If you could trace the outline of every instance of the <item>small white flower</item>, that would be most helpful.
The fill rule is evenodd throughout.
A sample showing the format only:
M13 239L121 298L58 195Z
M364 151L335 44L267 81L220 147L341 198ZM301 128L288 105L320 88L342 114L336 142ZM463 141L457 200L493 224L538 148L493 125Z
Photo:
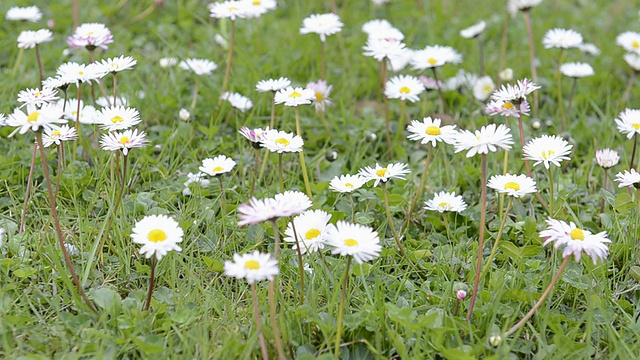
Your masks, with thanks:
M589 55L596 56L600 55L601 51L600 50L596 45L589 43L583 43L578 46L579 50L585 54Z
M384 93L387 98L392 99L399 99L404 101L417 102L421 93L425 91L423 84L416 77L408 75L398 75L400 76L395 76L388 80L386 84Z
M131 237L134 243L143 245L139 252L149 258L155 254L157 260L161 260L168 252L174 250L179 252L183 249L178 245L182 240L184 233L177 222L169 216L163 215L150 215L145 217L136 223L132 230Z
M63 125L59 127L55 126L45 130L43 137L43 147L49 147L54 144L57 145L61 145L61 142L73 140L77 139L77 134L75 128L71 128L67 125Z
M278 153L293 152L301 152L304 144L303 139L299 136L283 131L273 129L264 132L262 135L261 142L262 146L268 149L269 151Z
M67 39L67 45L73 48L86 48L90 50L93 50L98 47L107 50L107 45L113 42L113 36L111 32L104 24L98 23L84 23L76 28L74 34Z
M514 18L519 11L528 11L542 2L542 0L508 0L507 7L508 10Z
M36 22L42 18L42 14L37 6L30 6L26 7L12 7L7 11L5 19L11 21L25 21Z
M56 73L61 79L63 82L77 84L85 82L97 81L97 80L105 75L105 73L99 69L97 63L86 65L73 62L68 62L59 66Z
M368 166L361 169L358 174L364 178L366 183L371 180L375 180L374 186L376 186L381 182L385 183L391 179L399 179L403 180L406 178L403 176L410 173L407 164L401 163L392 163L384 167L383 167L376 163L375 168L369 167Z
M564 75L571 78L581 78L595 75L594 74L594 70L590 65L586 63L573 62L571 63L565 63L560 66L560 72Z
M627 108L619 114L618 118L615 119L618 129L622 134L626 134L627 138L630 139L635 135L640 133L640 110Z
M330 96L332 89L332 85L328 85L325 80L319 80L316 82L309 82L306 86L306 88L311 90L315 93L315 98L313 99L313 103L317 112L324 112L327 106L331 106L333 104L329 96Z
M523 158L526 159L535 161L534 166L541 164L543 164L547 170L550 168L550 163L559 167L562 160L570 160L569 155L573 146L561 137L557 136L542 135L542 136L531 140L523 147Z
M224 155L219 155L214 158L208 158L203 160L199 170L203 173L207 174L211 176L215 176L229 172L235 167L236 163L234 160Z
M500 193L505 193L516 198L521 197L527 194L536 192L536 182L531 178L525 175L517 175L508 174L504 175L495 175L490 178L487 184L488 187L493 189Z
M596 161L598 165L606 169L610 168L618 164L620 160L620 158L617 152L613 150L609 149L601 149L596 151Z
M448 193L444 191L437 193L435 193L433 198L425 202L424 208L428 210L435 211L442 213L447 211L452 212L457 212L459 213L463 211L467 208L467 204L463 200L462 196L454 194L455 192Z
M565 49L578 47L583 41L582 35L574 30L568 29L555 28L555 29L548 30L543 39L543 44L546 49L555 48L560 48Z
M115 107L108 107L96 112L94 119L95 123L99 124L102 129L109 131L124 130L140 123L141 121L139 113L135 108L126 108L122 106L117 106Z
M422 121L416 120L412 120L411 124L406 129L411 133L407 138L411 140L421 141L422 144L427 144L431 143L432 147L437 147L437 142L444 142L448 144L454 144L457 133L455 129L457 125L451 125L441 126L441 119L437 118L433 119L430 117L425 117Z
M36 31L22 31L17 39L18 44L18 48L24 48L29 49L46 42L50 42L53 41L53 35L51 31L47 29L41 29Z
M75 122L78 117L78 102L76 98L72 98L67 100L66 107L64 104L64 99L60 99L57 103L57 107L60 109L64 109L64 116L67 120ZM96 115L97 111L93 106L89 105L85 105L81 99L80 102L80 115L78 119L81 124L96 124Z
M634 53L640 53L640 33L628 31L618 35L616 39L616 44L624 48L626 51Z
M24 104L21 106L32 105L39 107L45 104L55 102L59 98L56 91L50 88L44 88L41 90L38 88L32 89L28 88L19 92L17 101Z
M324 248L327 236L327 226L330 219L331 215L321 210L309 210L294 218L288 225L284 233L285 234L284 241L292 244L294 250L297 250L296 237L297 235L297 241L300 245L300 254L316 252Z
M238 18L244 18L249 16L250 12L246 3L242 1L225 1L220 3L212 3L210 9L210 17L217 18L228 18L234 21Z
M287 78L283 77L278 78L280 79L271 79L263 80L259 81L256 85L256 91L261 92L266 92L270 91L275 92L288 87L291 85L291 81Z
M12 137L15 133L24 134L30 130L33 131L46 130L52 128L56 124L63 124L67 122L66 120L62 119L63 113L56 105L49 104L45 104L39 109L32 105L28 105L26 109L26 113L16 107L13 113L9 115L6 121L6 126L15 127L17 128L8 136Z
M619 182L619 188L627 187L631 187L640 188L640 174L634 168L629 171L625 170L626 171L616 174L615 182Z
M639 72L640 72L640 53L628 53L623 56L623 58L625 61L634 71Z
M336 176L331 180L329 185L330 189L336 192L345 193L351 193L358 189L362 187L366 181L362 176L358 175L350 175L346 175Z
M190 114L188 110L184 108L181 108L179 112L179 118L183 121L188 121L190 117Z
M338 15L331 13L325 14L314 14L304 19L302 26L300 29L300 34L304 34L315 33L319 35L322 42L326 42L326 37L337 33L341 31L344 24L340 20Z
M179 61L179 59L174 57L166 57L160 59L159 62L160 67L165 68L171 67L177 65Z
M423 70L442 66L448 63L456 64L462 62L462 55L449 46L434 45L436 46L428 46L421 50L414 51L411 61L412 66L417 70Z
M497 100L491 100L487 105L485 110L488 115L499 115L507 117L514 117L518 118L522 116L529 116L530 107L529 103L525 100L521 101L519 104L515 104L509 101Z
M242 255L236 254L233 255L233 261L225 261L224 268L225 275L241 279L245 279L250 284L260 281L265 280L273 281L275 277L279 274L278 261L267 254L260 253L256 250L251 253Z
M460 130L456 139L456 143L454 144L456 153L468 150L466 157L469 158L477 154L488 154L489 151L494 152L501 148L507 150L511 149L511 145L513 144L513 139L509 128L502 124L496 126L496 124L489 124L474 132L466 130Z
M594 266L600 258L603 260L608 256L608 248L606 244L611 242L607 237L607 232L602 232L593 234L587 230L579 228L571 221L568 225L566 222L548 218L546 221L548 225L547 229L540 232L540 237L545 239L543 246L553 243L555 249L563 248L563 252L562 257L574 255L575 261L579 262L583 252L592 258Z
M378 233L371 228L357 224L354 224L339 220L335 226L330 225L328 232L328 244L333 247L332 254L338 254L344 256L352 256L356 263L360 264L378 258L382 249L378 235Z
M210 75L213 71L217 69L217 65L213 62L209 60L205 59L197 59L192 58L181 61L178 66L185 70L190 70L194 72L197 76L206 75Z
M294 88L290 86L276 92L274 99L275 104L279 104L284 103L285 106L294 106L311 104L315 98L315 94L313 90L308 89L304 89L300 87Z
M303 213L313 206L312 202L308 196L302 192L295 190L293 191L289 190L282 193L276 194L274 197L275 201L281 204L280 206L281 210L285 216L289 216L301 214Z
M379 62L385 59L395 59L403 57L405 53L406 45L398 39L378 38L372 38L370 37L363 48L365 56L371 56Z
M486 22L482 21L479 22L471 26L460 31L460 35L464 38L470 39L471 38L475 38L481 34L485 29L486 25Z
M247 97L235 92L230 93L226 92L221 95L221 99L228 101L232 107L243 112L250 110L253 106L252 101Z
M147 141L145 131L138 132L137 129L130 129L123 132L112 132L108 134L103 134L100 143L102 150L115 151L121 150L123 154L127 157L129 149L136 148L141 148L146 146Z
M100 62L100 66L105 73L114 73L122 71L131 69L137 64L137 60L130 56L126 56L122 55L123 56L113 58L109 58Z
M514 74L512 69L510 68L506 68L499 73L499 78L503 81L509 81L513 80L513 78Z
M526 100L526 96L539 89L541 87L526 78L522 80L518 80L516 85L508 84L503 86L499 89L495 90L491 97L492 100L501 100L507 102L517 103Z
M480 101L486 101L495 89L495 84L490 76L485 76L478 78L473 86L473 94L476 99Z

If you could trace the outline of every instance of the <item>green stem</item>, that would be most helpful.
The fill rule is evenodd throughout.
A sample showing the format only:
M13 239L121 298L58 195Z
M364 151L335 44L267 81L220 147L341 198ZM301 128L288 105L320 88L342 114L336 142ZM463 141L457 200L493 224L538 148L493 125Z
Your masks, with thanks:
M117 106L117 91L118 87L117 78L117 72L113 72L113 105L114 107ZM108 99L106 98L105 99L108 103Z
M577 85L577 78L573 78L570 95L569 96L567 108L566 112L566 116L570 121L570 114L575 93ZM571 122L568 123L571 124Z
M481 168L481 174L482 178L481 189L481 214L479 226L479 236L477 260L476 264L475 277L473 289L470 304L467 315L467 322L471 319L477 296L479 282L482 264L482 259L484 240L486 221L486 193L487 171L487 155L482 153Z
M258 177L259 167L259 163L260 149L255 149L254 160L254 169L251 183L250 192L250 197L251 199L254 195L256 180Z
M508 215L512 205L513 199L514 198L510 197L505 210L499 229L490 254L488 259L481 273L480 278L481 280L485 276L497 251L500 239L505 226Z
M484 46L483 42L482 37L480 34L477 38L479 57L479 76L482 77L484 76Z
M325 76L326 70L325 71L326 65L325 66L326 58L326 44L323 40L321 43L321 77L320 75L321 80L325 80Z
M401 242L397 232L396 231L391 214L388 199L386 184L385 182L382 182L382 187L383 197L385 208L386 213L390 229L391 229L395 241L402 255L406 255L405 249Z
M291 217L291 223L292 227L297 250L298 266L299 273L300 279L300 285L299 304L302 306L304 302L304 268L300 244L297 231L295 227L295 223L293 217Z
M12 70L11 76L14 77L17 72L17 71L21 64L23 56L24 56L24 48L20 48L19 51L17 59Z
M283 175L282 156L283 156L282 153L278 153L278 171L279 189L280 193L282 193L286 190L284 190Z
M39 47L36 43L35 48L35 52L37 60L38 67L39 73L40 85L40 89L42 89L42 84L44 80L42 63L39 51Z
M226 66L225 73L221 90L221 95L226 91L230 74L233 56L234 49L235 35L235 21L231 20L231 35L229 45L229 49ZM222 98L219 98L218 105L219 107L222 102Z
M193 90L193 94L192 101L190 107L191 111L193 112L197 103L198 93L199 82L199 78L200 77L196 76Z
M433 149L432 151L433 146L429 146L427 152L427 157L426 161L418 188L415 196L412 201L406 216L402 227L399 233L403 234L407 228L410 222L411 216L423 192L426 179L432 155Z
M344 308L346 300L347 287L349 278L349 270L352 258L348 256L347 264L343 276L341 292L337 322L337 330L335 344L335 349L334 354L337 358L339 355L340 347L343 324Z
M151 272L149 280L149 285L147 297L145 305L143 309L144 311L148 311L151 301L152 295L154 290L155 278L155 271L157 263L157 260L154 253L152 257L151 262Z
M31 187L33 180L33 176L37 154L38 148L36 144L34 144L31 162L29 172L27 184L21 217L19 232L20 234L26 230L26 213L31 191Z
M554 184L552 174L551 165L548 170L549 184L549 192L550 196L549 201L549 216L553 217L554 211L553 213L554 207Z
M562 75L560 71L561 66L564 53L563 49L561 47L557 63L556 75L557 81L557 100L558 114L561 120L561 132L564 132L565 128L564 108L563 104L562 91Z
M275 92L273 92L273 97L271 103L271 112L270 125L270 129L274 129L275 125Z
M443 112L448 113L450 112L443 93L442 86L440 86L437 75L437 72L435 67L431 68L438 91L438 92L441 104L440 112L442 113Z
M263 360L268 360L268 351L266 345L266 343L262 329L259 310L258 303L256 283L251 283L250 288L251 286L251 293L252 297L253 305L254 318L256 326L256 331L258 335L261 352Z
M269 306L272 329L274 336L276 344L276 348L279 360L285 360L284 352L281 341L277 322L276 301L276 295L275 288L277 279L277 275L269 284L269 289L268 293L269 297ZM277 261L279 258L279 253L280 243L279 230L276 221L272 220L271 222L273 227L274 232L275 246L274 256Z
M383 107L385 122L385 132L387 147L387 151L389 160L393 159L392 158L392 150L390 130L390 121L388 100L386 95L383 93L386 87L387 77L387 68L386 59L385 57L381 63L382 81L382 89Z
M305 160L304 151L300 151L299 154L301 166L301 171L302 171L305 189L310 200L313 201L313 199L311 191L310 184L307 172L306 164ZM300 124L299 110L297 106L295 108L296 127L296 131L298 136L302 137L301 125Z
M348 196L350 201L351 207L351 222L354 223L355 221L355 205L351 191L350 193L349 191Z

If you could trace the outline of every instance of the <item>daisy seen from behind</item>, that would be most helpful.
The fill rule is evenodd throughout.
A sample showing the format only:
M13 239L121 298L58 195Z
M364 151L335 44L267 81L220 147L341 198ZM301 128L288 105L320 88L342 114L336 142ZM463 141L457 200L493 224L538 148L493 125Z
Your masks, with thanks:
M300 34L304 34L315 33L319 35L321 42L326 42L326 37L337 33L341 31L344 24L340 21L340 17L338 15L331 13L327 13L325 14L313 14L303 20L302 26L300 29Z
M182 69L191 71L199 76L206 75L210 75L218 67L215 62L211 61L207 59L202 59L190 58L179 62L178 66Z
M583 38L581 34L574 30L570 29L555 28L548 31L545 35L543 39L543 44L546 49L557 48L565 49L572 48L577 48L583 42Z
M596 161L599 166L605 169L608 169L618 164L620 160L618 152L614 150L606 148L608 149L600 149L596 151L595 156Z

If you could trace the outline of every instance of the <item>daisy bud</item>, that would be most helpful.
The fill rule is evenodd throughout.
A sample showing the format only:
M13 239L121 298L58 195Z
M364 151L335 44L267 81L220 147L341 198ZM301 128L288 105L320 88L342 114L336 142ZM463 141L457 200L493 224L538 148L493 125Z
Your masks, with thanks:
M369 142L373 142L377 140L377 135L375 133L371 133L366 137L366 141Z
M540 129L541 125L540 121L537 121L537 120L531 123L533 124L531 125L534 130L536 130Z
M214 40L216 43L217 44L223 48L226 49L228 48L228 43L226 39L221 35L220 34L216 34L214 38Z
M325 155L325 159L330 162L336 161L338 157L338 153L334 150L329 150Z
M48 19L47 26L49 29L53 29L55 26L55 21L52 19L50 19L49 21Z
M71 50L67 48L63 50L62 55L64 57L68 57L72 55Z
M500 345L502 341L502 337L499 335L493 335L489 337L489 342L491 346L496 347Z
M466 298L467 294L467 292L466 291L461 289L462 290L458 290L456 294L456 297L458 301L461 301Z
M546 120L545 122L545 126L547 127L551 127L553 125L553 121L551 120Z
M510 68L506 68L499 73L499 78L503 81L509 81L513 80L513 70Z
M179 112L179 116L182 121L188 121L190 117L190 114L188 110L184 108L182 108Z

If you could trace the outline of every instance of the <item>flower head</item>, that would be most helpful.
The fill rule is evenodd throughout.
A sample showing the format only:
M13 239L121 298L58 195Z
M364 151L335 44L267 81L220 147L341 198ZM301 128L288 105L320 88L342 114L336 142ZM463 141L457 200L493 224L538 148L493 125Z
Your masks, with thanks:
M521 197L527 194L536 192L536 182L531 178L525 175L517 175L508 174L504 175L496 175L490 178L487 184L488 187L493 189L500 193L505 193L516 198Z
M325 80L319 80L316 82L309 82L306 86L306 88L313 91L316 97L313 99L313 103L317 112L324 112L327 106L331 106L333 103L329 97L333 88L332 85L328 85Z
M466 157L468 158L478 154L488 154L489 151L494 152L499 148L509 150L514 142L509 128L502 124L496 126L496 124L489 124L474 132L463 130L459 131L454 145L456 153L468 150Z
M130 129L123 132L112 132L107 134L103 134L100 143L102 150L115 151L121 150L124 155L127 156L129 149L136 148L141 148L145 146L148 141L144 131L137 132L139 131L136 129Z
M396 59L404 56L406 45L402 42L394 38L375 38L370 37L363 48L365 56L370 56L380 62L385 59Z
M64 99L59 100L57 103L59 109L64 109L64 116L67 120L72 121L76 121L78 113L78 99L72 98L67 100L66 107L64 104ZM91 105L85 105L81 99L80 101L80 111L79 122L82 124L96 124L96 116L97 110Z
M427 144L431 143L432 147L437 147L437 142L443 142L449 144L454 144L457 133L455 129L457 125L451 125L441 126L441 119L437 118L433 119L430 117L425 117L422 121L416 120L412 120L411 124L406 128L410 133L407 139L421 141L422 144Z
M54 144L59 145L64 141L68 141L77 139L77 134L75 128L71 128L67 125L63 125L59 127L54 126L44 131L43 140L43 147L49 147Z
M332 248L332 254L338 254L344 256L352 256L356 263L360 264L378 258L382 249L378 235L378 233L371 228L357 224L354 224L339 220L335 226L330 225L328 231L328 243Z
M513 70L510 68L506 68L499 72L499 78L504 81L509 81L513 80Z
M629 171L625 170L626 171L616 174L616 178L615 181L619 183L618 187L620 188L627 187L631 187L640 188L640 174L634 168Z
M452 48L453 47L436 45L434 46L426 46L424 49L415 51L411 60L412 67L417 70L423 70L442 66L449 63L456 64L462 62L462 55Z
M238 93L233 92L229 93L230 92L226 92L221 95L221 99L228 101L232 107L243 112L249 110L253 107L253 103L249 98Z
M640 72L640 53L628 53L623 56L623 58L628 65L635 71L636 71Z
M322 42L326 42L326 37L332 35L341 31L344 24L340 21L340 17L338 15L331 13L325 14L314 14L304 19L302 26L300 29L300 34L304 34L315 33L319 35Z
M246 17L251 18L255 18L259 17L267 12L276 8L277 4L276 0L242 0L245 4Z
M510 12L512 16L516 15L519 10L523 12L528 11L542 2L542 0L508 0L507 7L508 11Z
M108 131L125 130L141 122L139 112L134 108L126 108L122 106L117 106L115 107L108 107L96 112L94 119L95 119L95 123L99 124L101 128Z
M600 259L604 260L608 254L608 248L606 244L611 242L607 237L607 232L601 232L593 235L590 231L578 227L571 221L568 225L566 222L548 218L546 221L548 225L547 229L540 232L540 237L545 239L544 246L553 243L555 249L563 248L563 257L574 255L575 261L579 262L583 252L592 258L594 265Z
M13 136L17 132L20 134L24 134L30 130L33 131L46 130L52 128L56 124L63 124L67 122L66 120L62 119L62 111L56 105L50 104L45 104L39 109L32 105L27 106L26 113L16 107L13 113L9 115L6 121L6 125L12 127L17 127L9 136Z
M482 21L479 22L471 26L460 31L460 35L464 38L468 39L477 37L484 31L486 26L486 22Z
M467 204L463 200L462 196L454 194L455 192L448 193L444 191L437 193L435 193L433 199L427 200L424 207L425 209L433 211L437 211L441 213L449 211L450 212L457 212L459 213L463 211L467 208Z
M172 67L178 64L179 60L178 58L174 57L166 57L159 59L159 63L160 67L165 68Z
M501 100L507 102L518 103L526 100L526 97L534 91L540 89L540 86L539 86L526 78L522 80L518 80L516 85L508 84L503 86L499 89L494 92L491 97L492 100Z
M581 78L595 75L594 74L594 71L590 64L585 63L573 62L571 63L565 63L560 66L560 72L564 75L568 77L575 78Z
M192 58L181 61L178 66L185 70L190 70L194 72L197 76L206 75L210 75L213 71L217 69L216 63L206 59L199 59Z
M607 169L612 167L618 164L620 159L619 155L615 150L607 149L601 149L597 150L595 155L597 164L603 168Z
M263 80L259 81L256 85L256 91L261 92L266 92L270 91L275 92L288 87L291 85L291 81L287 78L281 77L277 79L271 79Z
M628 31L618 35L616 39L616 44L624 48L627 52L636 53L640 53L640 33Z
M600 55L601 52L599 48L595 45L591 43L583 43L578 46L578 49L583 53L589 55L595 56Z
M422 83L416 77L408 75L398 75L400 76L395 76L387 81L384 92L386 97L390 99L399 99L405 101L416 102L419 100L419 96L425 89Z
M174 250L178 252L182 250L178 243L182 242L184 233L177 222L171 217L164 215L153 215L145 217L136 223L132 230L131 237L134 243L143 245L139 252L149 258L155 254L157 260L161 260L168 252Z
M351 193L358 189L362 187L366 181L362 176L358 175L351 175L347 174L347 175L336 176L331 180L329 185L330 189L336 192L345 193Z
M85 23L76 28L74 34L67 39L67 44L71 47L77 48L84 47L90 50L93 50L98 47L106 50L108 47L107 45L113 42L113 36L111 32L104 24L98 23Z
M105 75L105 73L99 69L97 63L86 65L73 62L68 62L60 65L56 72L57 74L64 83L73 84L77 84L85 82L95 81Z
M229 172L235 167L236 163L234 160L224 155L219 155L214 158L207 158L202 161L202 166L198 167L200 171L211 176L215 176Z
M37 6L29 6L27 7L12 7L8 10L6 14L5 19L11 21L26 21L35 22L41 19L42 14Z
M289 190L282 193L276 194L274 197L275 200L281 204L281 209L284 215L285 216L289 216L301 214L308 210L313 205L309 197L305 194L299 191L295 190Z
M24 104L21 106L32 105L39 107L45 104L54 102L58 99L57 92L50 88L45 87L41 90L38 88L32 89L28 88L19 92L17 101Z
M121 55L120 57L110 58L103 60L99 63L101 70L105 73L114 73L122 71L131 69L137 64L137 60L130 56Z
M18 48L24 48L29 49L46 42L50 42L53 41L53 35L51 31L47 29L41 29L36 31L22 31L17 39L18 44Z
M619 114L618 118L615 121L619 131L623 134L626 134L627 138L630 139L635 135L640 133L640 110L627 108Z
M410 171L407 166L407 164L401 163L392 163L384 167L383 167L376 163L375 168L369 167L368 166L360 169L359 174L361 176L365 179L365 183L371 180L375 180L374 186L376 186L381 182L385 183L391 179L399 179L403 180L405 179L404 175L410 173Z
M462 289L461 289L456 292L456 299L459 301L461 301L466 298L468 292Z
M275 104L279 104L284 103L285 106L294 106L311 104L316 97L314 91L310 89L304 89L300 87L294 88L290 86L276 92L274 99Z
M475 82L473 86L473 94L475 98L479 101L486 101L495 89L495 84L490 76L485 76L478 78Z
M569 155L573 146L561 137L557 136L542 135L541 137L535 138L526 143L523 149L523 158L526 159L535 161L534 166L542 164L549 170L550 163L560 167L560 162L564 160L570 160Z
M273 198L258 199L254 198L250 199L249 203L239 205L237 209L239 219L238 226L251 225L261 223L261 222L274 220L281 217L285 217L300 214L312 206L310 199L305 195L297 191L288 191L282 194L278 194Z
M525 100L519 103L513 103L509 101L495 100L488 103L485 110L488 115L499 115L507 117L514 117L518 118L522 116L529 116L530 107L529 103Z
M548 30L543 39L543 44L546 49L555 48L560 48L565 49L578 47L582 43L583 39L581 34L572 29L568 29L555 28L555 29Z
M242 255L236 254L233 255L233 261L225 261L224 268L225 275L241 279L246 279L249 284L253 284L258 281L267 280L272 281L279 274L278 261L267 254L255 250L251 253Z
M244 18L252 14L249 9L246 2L242 1L225 1L220 3L213 3L210 7L210 17L217 18L228 18L234 21L238 18Z
M302 138L292 133L273 129L266 131L262 134L261 145L269 150L269 151L278 153L291 152L301 152L304 142Z
M285 234L284 241L293 244L293 249L297 251L296 238L300 246L300 254L316 252L324 248L327 235L327 226L330 219L331 215L321 210L309 210L294 218L288 225L284 233Z

